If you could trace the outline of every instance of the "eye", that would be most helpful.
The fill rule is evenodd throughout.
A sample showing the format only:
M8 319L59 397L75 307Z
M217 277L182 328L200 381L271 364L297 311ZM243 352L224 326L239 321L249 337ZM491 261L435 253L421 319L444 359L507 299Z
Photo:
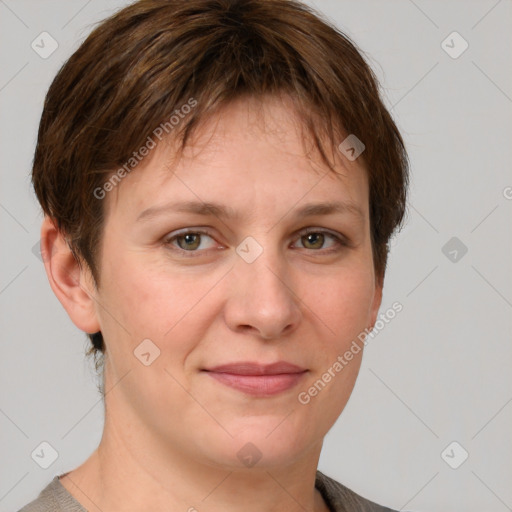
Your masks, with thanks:
M174 241L177 245L177 249L188 252L198 252L197 249L207 249L211 247L211 245L205 247L203 243L203 238L206 237L212 239L208 232L201 230L187 230L169 237L165 239L165 244L175 246Z
M214 242L212 235L207 231L200 229L191 230L187 229L166 238L163 243L185 256L199 256L202 252L215 246L215 243L204 243L204 239L209 239ZM338 252L341 248L349 246L349 242L341 235L322 229L309 228L301 232L297 241L301 242L304 249L308 249L316 252L327 253ZM332 241L327 250L324 246L329 239Z
M337 250L342 246L348 246L348 242L341 236L322 229L309 228L308 230L302 232L298 240L302 243L304 248L317 251L320 249L324 249L325 240L329 238L334 241L329 249L323 252L332 252Z

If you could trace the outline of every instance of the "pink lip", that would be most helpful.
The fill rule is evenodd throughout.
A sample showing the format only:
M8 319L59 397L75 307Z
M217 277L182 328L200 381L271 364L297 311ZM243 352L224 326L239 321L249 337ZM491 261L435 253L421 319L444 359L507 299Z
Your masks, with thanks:
M276 363L268 365L262 365L258 363L248 362L242 362L218 366L204 370L212 377L218 381L228 386L254 396L271 396L287 390L295 386L304 376L307 370L296 365L281 361Z

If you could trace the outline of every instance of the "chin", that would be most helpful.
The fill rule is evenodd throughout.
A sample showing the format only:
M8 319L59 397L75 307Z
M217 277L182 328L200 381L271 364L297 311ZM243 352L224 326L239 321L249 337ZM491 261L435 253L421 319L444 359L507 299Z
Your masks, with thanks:
M292 463L303 455L315 441L305 435L310 429L294 425L285 420L286 414L281 417L272 416L239 418L236 422L224 426L233 437L231 437L220 428L217 432L216 439L207 440L209 446L204 447L208 457L216 465L233 470L256 467L260 469L285 466Z

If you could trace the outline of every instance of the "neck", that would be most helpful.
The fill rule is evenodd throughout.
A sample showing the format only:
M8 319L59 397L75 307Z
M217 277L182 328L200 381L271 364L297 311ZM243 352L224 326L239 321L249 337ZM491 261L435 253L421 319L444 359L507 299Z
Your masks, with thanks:
M242 509L246 512L271 512L285 510L292 512L325 512L329 510L315 486L316 470L321 449L321 442L314 446L301 458L288 465L258 465L248 468L221 467L210 462L199 461L175 448L170 448L155 436L134 435L137 431L107 420L102 439L98 448L82 465L61 479L61 484L89 511L114 512L125 512L137 510L180 510L191 512L207 511L212 512L237 512Z

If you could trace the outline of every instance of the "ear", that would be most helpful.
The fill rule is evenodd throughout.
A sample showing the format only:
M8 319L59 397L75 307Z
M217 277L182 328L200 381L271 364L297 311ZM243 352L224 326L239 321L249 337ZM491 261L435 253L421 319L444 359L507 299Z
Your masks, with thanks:
M382 300L383 288L383 277L377 277L375 281L375 287L374 298L372 303L370 313L371 311L371 323L368 327L369 329L373 329L377 319L378 312L380 308Z
M96 315L94 297L97 291L89 268L85 262L81 269L64 236L57 228L52 219L45 215L41 229L41 253L51 288L75 325L81 330L87 333L94 333L100 331L100 326Z

